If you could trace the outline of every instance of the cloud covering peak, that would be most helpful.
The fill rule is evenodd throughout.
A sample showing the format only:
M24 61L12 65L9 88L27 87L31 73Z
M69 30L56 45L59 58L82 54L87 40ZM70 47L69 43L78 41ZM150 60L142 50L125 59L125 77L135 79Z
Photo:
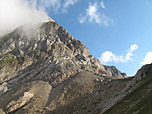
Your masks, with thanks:
M22 0L0 0L0 36L8 33L9 32L10 32L16 28L21 25L23 25L27 23L36 23L43 22L47 20L48 20L48 18L47 13L42 9L44 8L39 7L39 9L36 8L36 4L33 0L33 2L30 1L30 2Z
M63 13L67 12L67 10L68 8L76 3L77 3L78 0L0 0L0 36L1 36L8 33L12 31L18 27L25 24L30 23L37 23L44 22L49 20L48 17L48 12L49 14L50 15L60 13L60 12Z

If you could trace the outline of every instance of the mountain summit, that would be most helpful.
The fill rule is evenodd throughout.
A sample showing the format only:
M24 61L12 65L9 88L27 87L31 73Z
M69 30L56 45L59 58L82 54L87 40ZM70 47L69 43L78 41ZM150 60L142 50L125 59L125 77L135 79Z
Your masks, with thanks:
M8 114L12 113L17 114L51 114L53 113L58 114L91 113L89 114L98 113L102 113L113 106L116 102L122 98L127 94L128 86L130 84L136 84L134 83L130 83L131 78L127 78L125 73L121 73L116 67L112 66L107 66L100 64L99 60L89 53L89 50L81 41L74 39L62 26L51 20L47 22L35 25L30 24L22 26L18 28L11 33L0 38L0 113L4 113Z
M89 49L81 43L81 41L76 40L61 26L54 21L50 21L42 24L36 25L28 25L22 26L18 28L13 32L5 36L0 39L0 50L1 58L0 56L1 68L1 83L5 82L7 81L10 85L14 85L27 82L29 81L38 80L48 81L52 86L56 86L71 76L79 72L85 71L89 71L101 75L113 77L114 76L109 69L107 71L104 66L100 64L99 60L94 57L89 53ZM124 77L124 75L119 75L120 77Z

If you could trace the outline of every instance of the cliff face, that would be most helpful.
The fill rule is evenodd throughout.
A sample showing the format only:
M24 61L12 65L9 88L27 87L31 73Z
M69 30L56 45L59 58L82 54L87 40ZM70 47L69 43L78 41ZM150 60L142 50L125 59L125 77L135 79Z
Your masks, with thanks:
M12 33L11 33L3 38L1 38L0 52L1 56L0 60L2 64L1 67L1 83L5 81L6 81L11 84L14 84L23 83L30 80L35 80L39 79L46 80L53 84L53 85L57 85L72 75L85 70L91 71L99 74L106 73L104 67L100 64L98 60L91 55L90 54L88 48L83 45L80 41L76 40L61 26L54 22L48 22L41 25L29 25L23 26L17 29ZM7 72L6 70L7 67Z
M115 67L115 72L111 71L109 67L107 72L107 68L100 64L99 60L92 56L89 52L88 48L83 45L80 41L76 40L61 26L54 22L48 22L41 25L26 25L19 28L14 31L14 32L7 35L0 39L0 50L1 74L0 72L1 79L1 83L6 82L6 81L10 84L14 84L23 83L32 80L36 80L40 79L42 80L49 81L53 86L57 85L72 75L82 71L90 71L96 73L100 75L109 76L114 76L118 74L118 77L124 77L119 73L115 73L118 71Z
M105 70L109 73L111 77L121 78L126 77L126 73L123 73L118 70L115 66L108 66L104 65Z
M40 113L62 113L81 112L85 113L89 112L89 107L91 108L92 104L95 104L90 113L93 111L99 112L107 106L111 101L114 96L121 90L126 87L127 81L117 80L112 81L113 77L121 78L125 77L125 74L121 72L114 67L103 66L99 61L89 53L89 49L79 41L75 39L61 26L55 22L46 22L46 23L34 25L25 25L18 28L13 32L7 35L0 38L0 102L0 111L3 111L7 113ZM70 111L72 105L74 108L74 106L77 102L76 109ZM83 110L81 106L88 107ZM104 103L99 102L104 99ZM112 102L115 103L118 99ZM79 108L79 111L75 110Z

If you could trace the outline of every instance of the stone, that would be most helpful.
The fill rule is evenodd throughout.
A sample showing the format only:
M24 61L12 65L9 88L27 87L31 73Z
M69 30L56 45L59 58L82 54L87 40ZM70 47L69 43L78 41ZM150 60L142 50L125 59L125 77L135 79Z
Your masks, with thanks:
M7 113L13 112L14 111L25 105L33 96L34 95L28 92L24 92L24 95L20 97L17 101L12 101L6 106L7 110Z
M107 99L114 97L114 93L125 87L118 85L124 85L128 82L120 83L114 82L110 79L114 77L120 78L124 78L126 76L125 73L121 73L116 67L111 66L111 67L102 65L99 60L89 53L89 49L80 41L75 39L61 26L55 22L50 20L51 21L35 25L29 24L22 26L18 28L8 35L4 36L0 42L0 62L3 64L0 64L0 84L1 82L0 91L0 108L7 113L13 113L20 114L24 113L35 114L33 113L41 114L46 111L46 112L51 113L50 111L56 112L58 114L62 113L62 109L64 113L70 110L75 110L74 106L75 102L77 108L80 108L79 113L84 105L87 111L83 110L86 114L89 109L93 111L97 111L97 106L95 105L100 103L101 97L106 99L103 101L111 102ZM71 107L71 105L74 109L70 108L64 108L64 106ZM109 89L112 91L107 91ZM109 98L104 97L108 96ZM82 106L78 106L82 104Z
M6 92L7 92L8 89L7 84L5 81L1 86L0 84L0 95Z

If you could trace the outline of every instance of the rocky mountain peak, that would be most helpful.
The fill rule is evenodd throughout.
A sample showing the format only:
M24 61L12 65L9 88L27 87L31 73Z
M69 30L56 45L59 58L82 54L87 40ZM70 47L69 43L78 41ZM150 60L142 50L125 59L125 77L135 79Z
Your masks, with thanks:
M103 71L104 71L104 67L100 64L98 60L91 55L89 54L89 50L79 41L74 39L63 27L58 24L54 22L46 22L46 23L35 25L28 25L22 26L18 28L13 32L7 35L0 39L0 45L1 63L7 62L12 65L9 72L9 68L6 69L8 69L7 74L5 68L10 66L5 64L0 65L2 66L1 73L1 83L5 82L3 81L8 81L8 83L23 83L26 81L38 79L49 80L55 84L55 85L62 82L63 80L76 73L81 71L82 70L92 70L97 72L101 69ZM58 81L55 79L58 78ZM11 59L11 61L7 60ZM52 81L56 80L56 82ZM28 71L30 72L25 72Z
M34 25L30 24L31 25L25 25L18 28L13 32L7 35L0 38L0 56L1 54L0 63L8 62L10 65L2 64L1 67L1 83L6 81L10 84L15 84L27 82L27 81L40 79L49 81L53 85L55 86L62 82L71 76L79 72L84 71L90 71L100 75L109 76L115 76L114 74L115 72L111 73L110 67L108 68L100 64L99 60L91 55L88 48L80 41L75 39L60 25L53 21L49 21L41 24ZM123 77L120 72L117 77ZM117 71L116 67L114 71ZM7 71L5 70L7 66ZM7 60L11 59L11 61Z
M122 73L114 66L110 66L102 65L99 60L89 53L89 49L80 41L75 39L60 25L53 21L47 22L35 25L36 24L30 24L24 25L18 28L11 33L0 38L0 113L5 114L13 113L16 114L31 114L35 113L40 114L69 114L73 113L78 114L86 114L103 113L115 105L117 102L122 100L126 96L130 94L136 95L136 90L143 90L138 88L143 87L142 85L146 84L147 88L151 87L149 79L151 80L152 65L146 65L141 68L134 77L126 77L126 73ZM147 92L151 94L151 89L147 90ZM123 103L127 103L131 101L131 100L123 102ZM126 109L126 105L124 108Z

